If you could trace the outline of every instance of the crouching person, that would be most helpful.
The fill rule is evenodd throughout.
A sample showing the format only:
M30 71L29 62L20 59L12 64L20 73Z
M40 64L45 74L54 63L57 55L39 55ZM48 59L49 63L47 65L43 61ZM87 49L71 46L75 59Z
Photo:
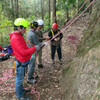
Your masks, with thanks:
M37 49L38 51L40 47L38 46L40 45L34 46L31 48L27 47L27 45L23 37L23 36L26 31L26 27L28 27L28 23L25 19L21 18L17 18L14 23L14 30L16 30L9 34L10 36L10 40L14 55L16 59L16 76L15 85L16 93L18 100L31 100L27 97L24 97L23 95L25 90L23 88L23 83L22 85L24 78L25 74L25 70L27 66L29 63L30 57L31 59L31 54L33 54Z

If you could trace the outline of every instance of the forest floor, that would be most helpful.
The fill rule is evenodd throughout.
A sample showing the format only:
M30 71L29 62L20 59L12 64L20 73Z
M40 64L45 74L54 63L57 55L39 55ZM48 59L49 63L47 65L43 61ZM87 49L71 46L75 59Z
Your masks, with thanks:
M58 59L57 55L56 53L55 60L56 61L55 65L52 65L50 54L50 47L49 45L44 47L43 50L43 59L44 69L38 69L36 66L36 72L39 76L38 81L38 83L34 85L28 84L25 77L24 83L24 87L33 87L32 91L33 90L32 94L28 94L28 95L31 99L32 100L62 100L62 90L60 84L59 79L62 73L62 70L63 66L66 66L68 61L76 56L77 46L78 45L80 41L82 36L83 36L83 30L87 29L88 27L89 21L89 17L90 17L87 13L80 18L71 26L64 32L63 33L64 36L62 40L62 53L63 57L62 62L63 60L63 65L60 65ZM14 57L11 57L11 58L5 61L0 62L0 100L17 100L16 97L14 85L15 77L12 77L11 75L11 71L10 71L13 65ZM46 36L47 34L43 35ZM27 77L27 74L26 75Z

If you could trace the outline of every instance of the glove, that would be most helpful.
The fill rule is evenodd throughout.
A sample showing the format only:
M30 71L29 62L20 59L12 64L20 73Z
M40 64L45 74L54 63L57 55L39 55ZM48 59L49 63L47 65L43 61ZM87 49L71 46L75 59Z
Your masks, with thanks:
M47 42L43 42L39 44L42 46L47 46L49 44Z
M41 47L39 46L41 45L37 45L35 46L37 51L39 51Z
M43 43L46 47L48 44L47 42L43 42Z

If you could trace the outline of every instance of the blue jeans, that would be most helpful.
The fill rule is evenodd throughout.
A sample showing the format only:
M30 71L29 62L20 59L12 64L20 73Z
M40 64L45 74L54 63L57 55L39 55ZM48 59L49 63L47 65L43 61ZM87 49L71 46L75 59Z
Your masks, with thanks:
M26 68L29 62L30 61L28 61L24 63L21 63L20 66L18 61L16 61L16 75L15 86L17 98L19 98L23 97L23 85L22 84L24 79L25 73Z
M28 79L32 79L32 76L35 71L35 55L34 53L31 57L28 70L28 76L27 77Z

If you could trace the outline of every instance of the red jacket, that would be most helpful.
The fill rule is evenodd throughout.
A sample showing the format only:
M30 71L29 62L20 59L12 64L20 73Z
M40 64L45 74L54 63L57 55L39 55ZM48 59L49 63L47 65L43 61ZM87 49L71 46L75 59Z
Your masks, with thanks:
M32 48L27 47L27 45L21 33L15 31L11 33L9 33L10 37L11 42L10 40L11 43L11 46L13 50L13 54L14 53L16 59L19 60L19 61L24 63L25 62L31 58L31 54L35 52L36 51L36 47L32 47Z

